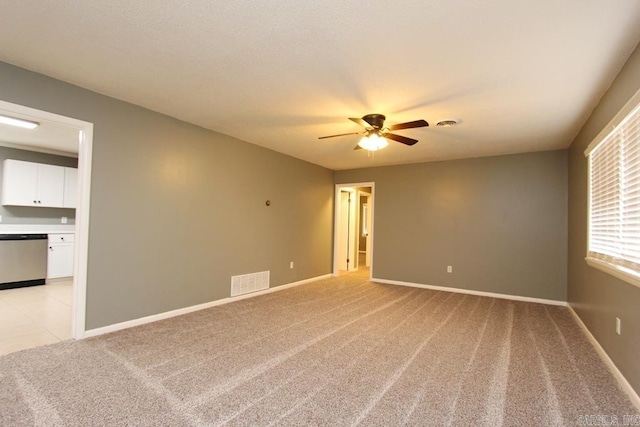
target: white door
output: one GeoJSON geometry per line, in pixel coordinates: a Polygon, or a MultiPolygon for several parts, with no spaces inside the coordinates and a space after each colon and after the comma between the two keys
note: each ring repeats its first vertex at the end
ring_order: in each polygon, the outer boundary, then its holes
{"type": "Polygon", "coordinates": [[[371,230],[371,192],[359,190],[357,193],[358,205],[360,209],[357,214],[359,223],[358,226],[358,232],[356,236],[358,244],[358,254],[365,252],[365,258],[364,267],[370,267],[371,255],[371,236],[370,238],[371,230]],[[364,244],[362,241],[361,236],[364,240],[364,244]]]}
{"type": "Polygon", "coordinates": [[[350,192],[346,191],[340,191],[340,219],[338,225],[338,239],[337,248],[338,270],[344,271],[347,270],[348,246],[348,237],[347,233],[348,227],[348,216],[350,192]]]}
{"type": "Polygon", "coordinates": [[[357,232],[356,223],[356,206],[357,204],[354,190],[340,190],[340,213],[338,227],[337,266],[340,271],[353,271],[357,269],[356,259],[357,253],[356,236],[357,232]]]}
{"type": "Polygon", "coordinates": [[[365,252],[366,250],[365,259],[365,266],[370,268],[371,260],[371,244],[372,240],[371,235],[371,219],[372,209],[371,200],[372,198],[370,194],[367,195],[367,200],[366,204],[367,208],[365,213],[364,218],[366,229],[366,243],[365,248],[366,246],[365,252]]]}

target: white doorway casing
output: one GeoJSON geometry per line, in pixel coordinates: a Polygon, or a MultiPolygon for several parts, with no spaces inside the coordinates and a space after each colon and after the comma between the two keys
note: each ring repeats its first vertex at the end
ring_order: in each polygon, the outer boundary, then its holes
{"type": "Polygon", "coordinates": [[[349,272],[357,268],[357,264],[358,248],[356,236],[357,232],[357,217],[361,214],[355,207],[358,203],[358,198],[360,194],[366,194],[356,190],[356,188],[370,188],[370,194],[368,204],[368,211],[370,216],[369,225],[369,235],[367,239],[367,263],[370,268],[369,276],[372,277],[373,265],[372,266],[373,255],[374,228],[375,182],[362,182],[360,183],[336,184],[334,198],[335,202],[334,223],[333,275],[337,276],[340,270],[345,270],[346,254],[346,246],[347,236],[343,232],[345,227],[340,225],[345,223],[345,220],[348,216],[353,222],[349,228],[350,232],[349,239],[351,243],[349,246],[351,254],[350,255],[349,272]],[[351,193],[354,200],[351,204],[351,210],[350,215],[346,216],[344,210],[343,193],[351,193]]]}
{"type": "Polygon", "coordinates": [[[350,188],[341,188],[339,195],[340,211],[339,220],[337,224],[338,232],[337,251],[338,271],[357,271],[357,248],[356,239],[357,229],[356,225],[357,221],[357,206],[358,202],[355,189],[350,188]]]}
{"type": "Polygon", "coordinates": [[[49,122],[77,129],[79,137],[78,146],[78,178],[77,187],[78,201],[76,210],[75,229],[75,241],[73,291],[72,326],[72,337],[77,340],[85,337],[86,296],[87,280],[88,248],[90,209],[90,189],[93,141],[93,123],[88,122],[11,103],[0,100],[0,114],[10,115],[14,114],[26,119],[38,122],[49,122]]]}
{"type": "Polygon", "coordinates": [[[361,229],[363,232],[362,236],[365,240],[365,247],[362,249],[360,242],[358,245],[358,252],[361,253],[364,248],[365,255],[365,267],[370,267],[371,259],[371,240],[370,236],[371,222],[371,193],[369,192],[358,190],[357,193],[357,197],[359,205],[358,218],[361,223],[358,228],[359,232],[361,229]],[[363,205],[361,202],[364,197],[366,201],[363,205]]]}

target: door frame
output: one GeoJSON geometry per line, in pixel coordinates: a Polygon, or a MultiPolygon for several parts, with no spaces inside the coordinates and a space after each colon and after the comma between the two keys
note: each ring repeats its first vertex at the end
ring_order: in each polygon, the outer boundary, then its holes
{"type": "MultiPolygon", "coordinates": [[[[359,222],[358,230],[362,229],[362,222],[368,223],[369,227],[367,229],[367,235],[365,239],[365,266],[370,267],[371,261],[371,241],[369,237],[371,233],[370,234],[371,224],[371,212],[369,206],[371,204],[372,196],[370,191],[357,190],[358,206],[358,218],[359,222]],[[360,201],[361,197],[367,197],[367,218],[364,218],[360,201]]],[[[358,258],[361,247],[360,249],[359,239],[358,240],[358,258]]],[[[359,268],[359,261],[358,266],[359,268]]]]}
{"type": "MultiPolygon", "coordinates": [[[[90,210],[90,196],[93,141],[93,123],[32,108],[0,100],[0,113],[10,114],[14,113],[34,121],[46,121],[75,128],[79,130],[78,153],[78,173],[77,192],[78,196],[75,223],[74,272],[73,283],[72,328],[72,337],[77,340],[85,337],[87,275],[90,210]]],[[[24,149],[29,150],[28,146],[24,145],[24,149]]]]}
{"type": "Polygon", "coordinates": [[[370,188],[371,200],[369,208],[371,213],[370,235],[371,259],[369,274],[369,279],[373,278],[373,261],[375,230],[374,218],[375,210],[375,182],[359,182],[355,183],[335,184],[334,203],[334,232],[333,255],[333,276],[337,276],[339,271],[338,268],[338,245],[339,237],[338,233],[341,209],[340,210],[341,204],[340,194],[343,189],[355,189],[359,187],[366,187],[370,188]]]}
{"type": "Polygon", "coordinates": [[[338,271],[357,271],[357,223],[358,217],[357,192],[354,188],[348,187],[342,187],[339,193],[339,210],[340,216],[337,224],[338,240],[336,243],[336,258],[338,271]],[[344,209],[345,205],[345,194],[348,200],[346,204],[347,210],[344,209]],[[344,231],[346,225],[346,234],[344,231]],[[340,268],[345,266],[346,269],[340,268]],[[346,253],[342,251],[346,249],[346,253]]]}

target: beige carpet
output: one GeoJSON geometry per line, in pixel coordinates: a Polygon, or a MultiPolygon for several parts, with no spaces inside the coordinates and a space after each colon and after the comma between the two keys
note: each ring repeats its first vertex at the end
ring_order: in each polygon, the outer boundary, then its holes
{"type": "Polygon", "coordinates": [[[66,342],[0,357],[0,426],[42,425],[55,426],[131,425],[140,426],[177,425],[404,425],[578,425],[589,416],[639,416],[565,308],[370,283],[360,273],[322,281],[79,342],[66,342]]]}

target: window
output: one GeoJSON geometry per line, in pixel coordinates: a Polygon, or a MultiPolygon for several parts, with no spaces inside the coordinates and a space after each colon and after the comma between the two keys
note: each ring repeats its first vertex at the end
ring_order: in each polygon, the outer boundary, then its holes
{"type": "Polygon", "coordinates": [[[589,167],[589,226],[587,262],[592,265],[631,283],[640,286],[640,91],[616,117],[612,123],[590,145],[585,153],[588,157],[589,167]]]}

